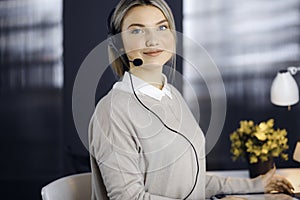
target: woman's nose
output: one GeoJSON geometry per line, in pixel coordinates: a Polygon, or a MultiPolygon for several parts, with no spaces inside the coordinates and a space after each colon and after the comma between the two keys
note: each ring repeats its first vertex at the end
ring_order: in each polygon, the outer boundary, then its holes
{"type": "Polygon", "coordinates": [[[158,45],[158,41],[157,34],[153,28],[153,30],[151,29],[147,31],[146,38],[146,45],[147,47],[156,46],[158,45]]]}

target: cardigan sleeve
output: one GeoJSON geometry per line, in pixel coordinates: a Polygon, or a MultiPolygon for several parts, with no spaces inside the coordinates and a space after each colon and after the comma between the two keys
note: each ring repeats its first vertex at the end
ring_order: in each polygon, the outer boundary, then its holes
{"type": "MultiPolygon", "coordinates": [[[[142,158],[141,147],[136,137],[123,126],[122,123],[114,118],[110,117],[111,115],[107,113],[100,113],[104,116],[100,116],[99,113],[95,112],[90,125],[90,153],[94,158],[101,173],[103,182],[110,200],[130,200],[134,199],[141,200],[175,200],[175,198],[170,198],[149,193],[145,188],[144,183],[145,172],[141,167],[142,158]]],[[[95,190],[99,190],[99,188],[92,188],[95,190]]],[[[95,187],[95,185],[91,186],[95,187]]]]}
{"type": "Polygon", "coordinates": [[[222,177],[211,175],[206,175],[206,198],[209,198],[214,195],[222,193],[228,194],[239,193],[264,192],[264,189],[261,178],[259,177],[253,179],[245,178],[240,178],[222,177]]]}

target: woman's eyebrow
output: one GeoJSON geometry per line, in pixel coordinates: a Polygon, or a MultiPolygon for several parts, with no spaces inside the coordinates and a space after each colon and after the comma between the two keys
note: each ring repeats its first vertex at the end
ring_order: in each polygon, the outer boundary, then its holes
{"type": "Polygon", "coordinates": [[[145,25],[136,23],[132,24],[130,24],[127,29],[128,29],[133,26],[144,27],[145,27],[145,25]]]}
{"type": "Polygon", "coordinates": [[[163,24],[161,23],[169,22],[165,19],[162,20],[156,23],[156,25],[163,24]]]}
{"type": "MultiPolygon", "coordinates": [[[[128,29],[133,26],[143,27],[147,27],[143,24],[135,23],[131,24],[130,24],[127,29],[128,29]]],[[[165,19],[164,19],[160,21],[155,24],[156,25],[163,24],[161,23],[169,22],[165,19]]]]}

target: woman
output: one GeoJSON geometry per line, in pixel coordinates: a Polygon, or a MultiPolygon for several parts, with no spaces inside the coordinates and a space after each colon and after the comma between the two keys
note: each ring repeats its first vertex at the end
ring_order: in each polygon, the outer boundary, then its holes
{"type": "Polygon", "coordinates": [[[273,180],[280,180],[270,172],[264,176],[254,179],[232,179],[205,175],[205,156],[204,147],[205,140],[202,132],[179,92],[172,85],[168,84],[166,76],[162,72],[163,66],[168,62],[175,71],[175,52],[176,40],[174,19],[171,10],[163,0],[121,0],[111,17],[109,24],[109,30],[112,37],[109,42],[109,53],[113,68],[122,79],[114,85],[112,89],[98,104],[91,120],[89,132],[92,173],[92,199],[103,199],[103,198],[128,200],[137,199],[154,199],[158,200],[185,199],[205,199],[219,193],[266,192],[275,189],[287,192],[291,191],[292,186],[283,178],[278,187],[273,180]]]}

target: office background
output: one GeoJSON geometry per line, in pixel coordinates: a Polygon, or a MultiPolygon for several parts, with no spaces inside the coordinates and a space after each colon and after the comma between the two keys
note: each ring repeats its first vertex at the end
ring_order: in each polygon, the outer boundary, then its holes
{"type": "MultiPolygon", "coordinates": [[[[77,134],[72,117],[72,92],[74,80],[81,63],[91,50],[107,37],[106,22],[108,14],[118,1],[114,0],[107,1],[93,0],[86,1],[76,0],[0,0],[0,122],[1,126],[0,143],[0,153],[1,157],[0,176],[1,199],[41,199],[40,192],[41,187],[57,178],[71,174],[90,171],[88,153],[82,144],[77,134]]],[[[300,2],[296,0],[278,1],[245,1],[229,0],[225,2],[197,0],[174,1],[168,0],[175,16],[177,30],[191,37],[204,46],[219,68],[224,81],[227,97],[227,110],[224,128],[217,144],[207,157],[207,170],[247,169],[247,162],[231,162],[229,134],[238,127],[238,122],[243,119],[252,119],[257,122],[274,118],[277,127],[288,129],[290,161],[276,160],[277,167],[299,167],[299,163],[292,160],[292,153],[297,139],[300,135],[300,126],[298,120],[300,109],[299,105],[294,106],[291,111],[271,105],[269,98],[269,88],[277,70],[287,66],[299,64],[300,2]]],[[[199,80],[189,80],[198,96],[198,100],[202,108],[200,124],[205,133],[208,127],[210,115],[210,99],[204,83],[199,80]]],[[[100,81],[95,99],[97,100],[109,90],[114,82],[114,77],[109,69],[100,81]]],[[[189,77],[182,60],[178,59],[178,71],[189,77]]],[[[196,52],[189,52],[189,47],[184,47],[184,53],[193,53],[197,57],[196,52]]],[[[192,109],[195,102],[188,102],[192,109]]],[[[298,83],[300,78],[296,77],[298,83]]]]}

